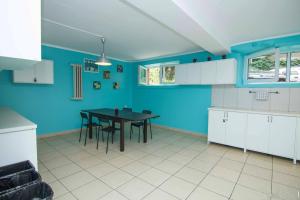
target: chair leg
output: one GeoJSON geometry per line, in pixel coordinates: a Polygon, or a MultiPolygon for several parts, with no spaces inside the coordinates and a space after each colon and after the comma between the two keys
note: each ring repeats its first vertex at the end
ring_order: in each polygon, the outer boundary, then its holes
{"type": "Polygon", "coordinates": [[[83,124],[81,122],[81,127],[80,131],[79,142],[79,144],[81,140],[82,130],[83,124]]]}
{"type": "Polygon", "coordinates": [[[101,127],[97,127],[96,138],[97,136],[97,148],[98,150],[99,140],[99,128],[101,127]]]}
{"type": "Polygon", "coordinates": [[[151,136],[151,140],[152,138],[152,128],[150,120],[149,121],[150,130],[151,136]]]}
{"type": "Polygon", "coordinates": [[[130,140],[131,140],[133,129],[131,124],[130,129],[130,140]]]}
{"type": "Polygon", "coordinates": [[[86,128],[85,141],[84,146],[86,146],[87,138],[88,131],[88,127],[86,127],[86,128]]]}
{"type": "Polygon", "coordinates": [[[106,151],[106,155],[108,151],[109,137],[109,132],[107,132],[107,140],[106,151]]]}
{"type": "Polygon", "coordinates": [[[114,141],[114,133],[112,131],[112,145],[114,141]]]}
{"type": "Polygon", "coordinates": [[[102,130],[102,142],[104,142],[104,138],[103,129],[102,130]]]}
{"type": "Polygon", "coordinates": [[[139,136],[138,141],[140,144],[140,126],[139,129],[139,136]]]}

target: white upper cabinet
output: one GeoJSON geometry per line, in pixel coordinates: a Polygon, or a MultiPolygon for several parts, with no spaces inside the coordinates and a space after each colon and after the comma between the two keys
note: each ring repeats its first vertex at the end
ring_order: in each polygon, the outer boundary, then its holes
{"type": "Polygon", "coordinates": [[[237,64],[235,59],[223,59],[223,60],[203,62],[200,62],[185,64],[176,65],[175,80],[176,84],[185,85],[205,85],[228,84],[236,84],[236,70],[237,64]]]}
{"type": "Polygon", "coordinates": [[[24,1],[16,0],[2,0],[0,3],[0,18],[1,30],[0,45],[0,68],[5,69],[10,69],[23,68],[33,64],[37,61],[41,61],[41,0],[28,0],[24,1]]]}
{"type": "Polygon", "coordinates": [[[215,61],[211,61],[207,62],[203,62],[201,68],[201,84],[208,85],[212,85],[216,83],[217,67],[217,62],[215,61]]]}
{"type": "Polygon", "coordinates": [[[175,68],[175,83],[178,84],[182,85],[186,84],[187,80],[187,74],[186,65],[184,64],[180,64],[182,65],[176,65],[175,68]]]}
{"type": "Polygon", "coordinates": [[[216,80],[216,84],[235,84],[236,82],[236,69],[237,64],[235,59],[225,59],[217,61],[217,71],[216,80]]]}
{"type": "Polygon", "coordinates": [[[25,69],[14,70],[13,75],[13,82],[16,83],[23,83],[42,84],[53,84],[54,82],[53,63],[53,61],[49,60],[44,60],[40,62],[39,62],[33,66],[25,69]]]}
{"type": "Polygon", "coordinates": [[[297,160],[300,160],[300,118],[297,118],[297,123],[296,138],[296,154],[297,160]]]}

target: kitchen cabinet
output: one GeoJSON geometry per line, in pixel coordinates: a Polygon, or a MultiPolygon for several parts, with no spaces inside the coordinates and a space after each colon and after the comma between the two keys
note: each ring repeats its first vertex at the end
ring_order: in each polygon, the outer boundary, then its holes
{"type": "Polygon", "coordinates": [[[0,3],[0,22],[1,26],[0,49],[0,68],[5,69],[13,69],[26,68],[33,65],[36,61],[41,61],[41,0],[28,0],[24,1],[14,0],[2,0],[0,3]]]}
{"type": "Polygon", "coordinates": [[[202,65],[199,61],[198,63],[192,63],[188,65],[187,66],[187,79],[186,83],[192,85],[197,85],[201,84],[201,69],[202,65]]]}
{"type": "Polygon", "coordinates": [[[209,109],[209,118],[208,141],[227,145],[264,153],[292,159],[295,161],[300,159],[300,113],[278,112],[256,111],[240,109],[220,108],[213,107],[209,109]]]}
{"type": "Polygon", "coordinates": [[[182,85],[186,84],[187,80],[187,74],[186,65],[184,64],[180,64],[182,65],[176,65],[175,68],[175,83],[178,84],[182,85]]]}
{"type": "Polygon", "coordinates": [[[54,82],[53,63],[53,61],[49,60],[44,60],[36,64],[32,67],[30,67],[26,69],[14,70],[13,75],[13,82],[16,83],[23,83],[42,84],[53,84],[54,82]]]}
{"type": "Polygon", "coordinates": [[[208,136],[208,141],[210,142],[214,142],[222,144],[225,144],[226,131],[225,116],[225,112],[223,111],[209,111],[209,115],[208,136]]]}
{"type": "Polygon", "coordinates": [[[210,110],[209,112],[209,116],[208,141],[210,142],[214,142],[228,145],[241,148],[244,148],[245,134],[247,118],[247,115],[243,113],[230,112],[224,111],[216,111],[210,110]]]}
{"type": "Polygon", "coordinates": [[[27,160],[30,160],[37,170],[38,169],[37,156],[36,131],[37,125],[10,109],[8,108],[0,108],[0,144],[1,148],[0,155],[0,167],[6,165],[27,160]]]}
{"type": "Polygon", "coordinates": [[[215,61],[211,61],[207,62],[204,62],[201,67],[201,84],[206,85],[212,85],[216,83],[217,66],[217,62],[215,61]]]}
{"type": "Polygon", "coordinates": [[[217,65],[217,67],[216,72],[217,70],[216,80],[215,84],[235,84],[236,82],[236,66],[237,64],[235,59],[222,59],[224,60],[220,60],[216,61],[217,65]]]}
{"type": "Polygon", "coordinates": [[[246,149],[257,151],[265,153],[268,153],[269,135],[269,115],[259,114],[248,114],[248,123],[247,127],[246,144],[246,149]]]}

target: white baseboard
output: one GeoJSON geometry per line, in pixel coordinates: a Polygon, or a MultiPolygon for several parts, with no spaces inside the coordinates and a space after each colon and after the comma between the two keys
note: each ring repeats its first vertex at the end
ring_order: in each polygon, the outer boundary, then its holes
{"type": "MultiPolygon", "coordinates": [[[[78,132],[81,130],[79,129],[75,129],[71,130],[68,130],[60,132],[49,133],[40,135],[37,135],[37,138],[41,139],[43,138],[47,138],[56,136],[60,136],[70,134],[74,134],[72,133],[78,132]]],[[[83,131],[85,131],[85,128],[83,128],[83,131]]]]}
{"type": "Polygon", "coordinates": [[[207,138],[207,135],[203,133],[201,133],[190,131],[185,130],[172,127],[155,124],[152,124],[153,127],[162,128],[162,129],[171,130],[182,134],[194,136],[193,137],[207,138]]]}

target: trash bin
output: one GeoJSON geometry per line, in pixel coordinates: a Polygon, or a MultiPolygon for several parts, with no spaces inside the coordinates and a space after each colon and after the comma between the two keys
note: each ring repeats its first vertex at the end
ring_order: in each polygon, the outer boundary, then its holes
{"type": "Polygon", "coordinates": [[[13,174],[5,176],[6,177],[0,177],[0,194],[2,194],[10,191],[17,187],[23,187],[34,182],[39,182],[41,181],[41,177],[38,172],[34,171],[24,171],[22,172],[13,174]]]}
{"type": "Polygon", "coordinates": [[[24,187],[18,188],[7,193],[0,195],[0,200],[52,200],[53,198],[53,192],[50,186],[47,184],[43,182],[35,182],[35,183],[28,185],[24,187]]]}
{"type": "Polygon", "coordinates": [[[0,168],[0,177],[6,176],[11,174],[18,173],[22,171],[30,171],[35,170],[35,169],[31,162],[29,161],[25,161],[17,163],[9,165],[8,165],[1,167],[0,168]]]}

